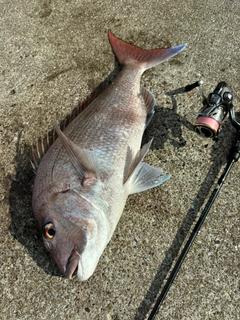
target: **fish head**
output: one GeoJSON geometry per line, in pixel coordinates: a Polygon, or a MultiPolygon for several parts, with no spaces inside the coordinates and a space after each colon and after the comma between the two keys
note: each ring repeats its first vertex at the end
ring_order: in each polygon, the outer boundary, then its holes
{"type": "Polygon", "coordinates": [[[44,245],[51,255],[62,272],[67,278],[71,278],[76,274],[81,281],[87,280],[93,273],[97,265],[99,259],[107,243],[107,234],[106,225],[102,218],[102,214],[97,210],[99,209],[77,191],[69,189],[69,191],[54,193],[42,202],[40,207],[33,206],[36,219],[43,239],[44,245]]]}

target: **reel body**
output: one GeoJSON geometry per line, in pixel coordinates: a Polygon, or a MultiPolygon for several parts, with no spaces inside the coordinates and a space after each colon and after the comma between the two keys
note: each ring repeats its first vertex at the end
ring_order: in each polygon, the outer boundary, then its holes
{"type": "Polygon", "coordinates": [[[212,93],[209,94],[208,98],[205,97],[202,92],[202,82],[198,81],[198,85],[200,88],[200,92],[203,98],[203,106],[198,113],[197,111],[198,116],[193,127],[194,131],[203,136],[207,138],[212,138],[216,137],[219,131],[221,125],[224,119],[230,110],[233,106],[232,104],[233,96],[232,91],[228,85],[224,82],[220,82],[212,93]]]}

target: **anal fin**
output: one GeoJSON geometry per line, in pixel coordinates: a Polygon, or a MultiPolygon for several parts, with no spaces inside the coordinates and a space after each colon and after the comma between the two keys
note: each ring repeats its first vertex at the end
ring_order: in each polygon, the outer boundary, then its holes
{"type": "Polygon", "coordinates": [[[155,99],[153,94],[145,88],[143,87],[141,87],[141,95],[142,95],[145,102],[146,107],[147,111],[147,116],[145,126],[145,130],[146,128],[150,122],[154,114],[155,99]]]}

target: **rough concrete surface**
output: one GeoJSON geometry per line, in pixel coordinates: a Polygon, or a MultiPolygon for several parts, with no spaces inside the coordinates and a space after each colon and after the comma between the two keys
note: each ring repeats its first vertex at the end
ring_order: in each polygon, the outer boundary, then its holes
{"type": "MultiPolygon", "coordinates": [[[[6,1],[0,0],[0,180],[0,319],[91,319],[118,320],[123,319],[142,320],[147,318],[153,306],[156,296],[168,277],[171,269],[226,163],[228,153],[235,137],[235,131],[228,120],[224,121],[219,138],[216,142],[202,138],[192,131],[190,125],[196,118],[191,112],[200,110],[202,103],[197,89],[185,94],[173,94],[175,90],[201,79],[204,81],[204,91],[206,95],[212,91],[219,81],[225,80],[233,90],[236,111],[240,111],[240,4],[239,0],[179,1],[157,0],[119,1],[30,0],[6,1]],[[154,137],[153,145],[146,159],[148,163],[161,167],[173,177],[163,185],[147,192],[130,196],[121,219],[111,241],[102,255],[95,273],[88,281],[81,283],[75,278],[69,281],[63,277],[42,244],[32,215],[31,202],[31,192],[34,176],[30,163],[30,146],[38,137],[43,136],[52,128],[54,117],[60,121],[102,81],[108,77],[114,69],[114,57],[107,39],[108,28],[120,38],[145,48],[153,48],[188,43],[187,48],[176,57],[146,72],[141,83],[156,96],[156,113],[144,136],[144,142],[154,137]]],[[[239,237],[240,223],[239,219],[240,167],[236,162],[230,173],[165,300],[155,319],[240,319],[239,262],[240,244],[239,237]]]]}

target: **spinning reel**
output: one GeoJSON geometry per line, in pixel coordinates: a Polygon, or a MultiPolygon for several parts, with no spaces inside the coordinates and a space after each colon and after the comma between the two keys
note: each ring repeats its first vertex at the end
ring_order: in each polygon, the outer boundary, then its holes
{"type": "Polygon", "coordinates": [[[211,92],[207,98],[204,96],[202,87],[203,83],[201,80],[191,85],[185,86],[185,92],[190,91],[196,87],[198,87],[201,95],[203,99],[202,103],[203,107],[196,113],[198,116],[193,126],[194,131],[202,136],[206,138],[216,138],[219,132],[222,123],[226,117],[228,113],[232,124],[237,130],[240,130],[240,123],[237,122],[235,115],[233,103],[233,94],[231,88],[224,81],[219,83],[216,87],[213,92],[211,92]]]}
{"type": "Polygon", "coordinates": [[[197,118],[193,126],[194,131],[207,138],[216,138],[219,132],[221,125],[228,113],[233,127],[237,130],[236,141],[230,150],[229,154],[229,158],[225,168],[224,169],[222,174],[218,180],[216,187],[213,191],[208,200],[185,245],[181,252],[179,257],[172,270],[167,281],[150,314],[147,320],[153,320],[159,309],[167,293],[179,270],[204,221],[222,186],[232,166],[240,158],[240,124],[236,119],[232,101],[233,99],[233,93],[229,86],[224,82],[220,82],[212,93],[206,98],[203,94],[202,86],[203,82],[199,81],[180,89],[185,89],[177,92],[187,92],[199,86],[201,96],[203,99],[203,106],[197,114],[197,118]]]}

